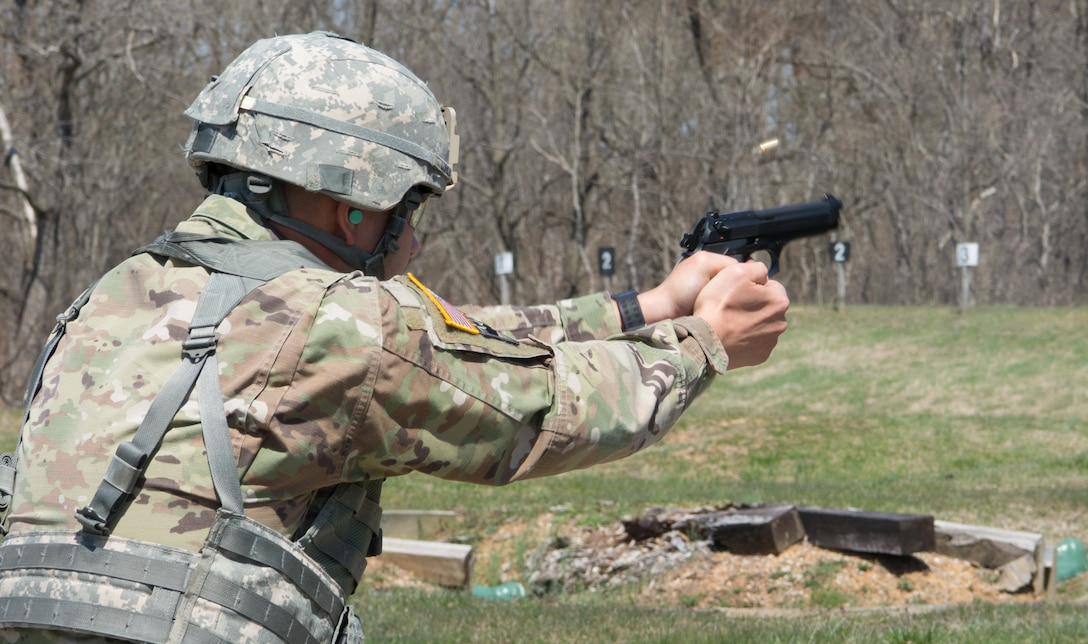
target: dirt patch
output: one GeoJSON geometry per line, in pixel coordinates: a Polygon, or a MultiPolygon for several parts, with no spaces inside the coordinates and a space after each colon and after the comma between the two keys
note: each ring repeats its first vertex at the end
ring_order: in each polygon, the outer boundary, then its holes
{"type": "MultiPolygon", "coordinates": [[[[555,516],[549,514],[530,521],[510,521],[476,544],[476,578],[522,582],[530,594],[543,595],[602,590],[638,583],[638,601],[646,605],[708,609],[807,609],[905,607],[1043,601],[1029,591],[1009,593],[997,589],[998,573],[962,560],[928,551],[905,557],[873,555],[827,550],[802,541],[775,555],[740,555],[715,548],[712,543],[676,529],[644,539],[633,539],[621,521],[595,528],[555,524],[555,516]]],[[[367,574],[372,587],[429,587],[388,564],[383,565],[379,557],[367,574]]]]}
{"type": "Polygon", "coordinates": [[[803,541],[776,555],[740,555],[714,549],[708,541],[692,541],[684,533],[674,531],[645,541],[632,541],[621,524],[574,533],[549,551],[529,579],[535,593],[566,592],[643,582],[639,600],[648,605],[702,608],[808,608],[869,607],[929,604],[954,605],[978,602],[999,603],[1037,601],[1031,593],[1005,593],[994,588],[998,574],[965,561],[933,553],[921,553],[908,557],[867,555],[826,550],[803,541]]]}
{"type": "Polygon", "coordinates": [[[743,556],[722,552],[708,552],[650,582],[642,595],[645,600],[663,600],[670,604],[703,607],[788,607],[792,608],[854,606],[868,607],[919,604],[968,604],[980,601],[995,603],[1033,600],[1032,595],[1003,593],[993,588],[994,573],[973,566],[967,562],[931,553],[923,553],[911,558],[867,557],[821,549],[802,542],[777,555],[743,556]]]}

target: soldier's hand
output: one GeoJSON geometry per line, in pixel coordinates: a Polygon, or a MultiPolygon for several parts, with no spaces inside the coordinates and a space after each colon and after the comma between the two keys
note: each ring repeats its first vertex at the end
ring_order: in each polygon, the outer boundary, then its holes
{"type": "Polygon", "coordinates": [[[696,299],[700,293],[714,277],[726,267],[737,263],[735,259],[716,253],[701,251],[677,263],[671,272],[661,284],[639,295],[639,302],[648,325],[659,321],[692,315],[696,299]]]}
{"type": "Polygon", "coordinates": [[[708,322],[725,347],[728,357],[728,369],[761,364],[767,359],[777,343],[778,338],[787,328],[786,316],[789,300],[784,287],[778,282],[768,278],[768,269],[764,264],[754,261],[741,263],[732,261],[716,274],[697,295],[694,305],[694,314],[708,322]]]}

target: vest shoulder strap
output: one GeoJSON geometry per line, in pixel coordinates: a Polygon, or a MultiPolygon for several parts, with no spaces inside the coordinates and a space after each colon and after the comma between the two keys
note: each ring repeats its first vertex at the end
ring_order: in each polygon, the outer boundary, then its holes
{"type": "Polygon", "coordinates": [[[126,507],[177,413],[196,386],[200,400],[220,402],[200,405],[201,422],[214,486],[224,509],[242,515],[242,496],[224,412],[215,351],[218,338],[216,327],[250,290],[262,282],[220,272],[213,272],[200,296],[187,338],[183,343],[181,363],[152,402],[132,440],[119,445],[91,503],[77,510],[76,516],[85,529],[93,534],[108,535],[126,507]]]}
{"type": "Polygon", "coordinates": [[[165,233],[149,244],[134,251],[133,255],[147,253],[170,257],[218,271],[261,281],[268,281],[289,271],[304,268],[314,268],[329,271],[334,270],[299,244],[292,241],[264,241],[220,238],[183,232],[172,231],[165,233]]]}

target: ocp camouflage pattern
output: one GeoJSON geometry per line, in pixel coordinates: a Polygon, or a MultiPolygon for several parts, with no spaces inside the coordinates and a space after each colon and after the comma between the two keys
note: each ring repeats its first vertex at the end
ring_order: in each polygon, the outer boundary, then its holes
{"type": "MultiPolygon", "coordinates": [[[[464,308],[465,312],[508,338],[477,336],[446,326],[433,304],[406,278],[383,282],[358,274],[301,268],[268,282],[249,295],[221,324],[218,360],[248,516],[290,538],[304,520],[310,503],[332,485],[418,473],[492,486],[564,472],[624,457],[658,440],[726,362],[725,353],[705,322],[693,317],[660,323],[623,336],[607,295],[599,294],[563,301],[553,306],[464,308]]],[[[12,534],[41,529],[80,529],[73,515],[94,493],[118,444],[132,438],[149,404],[181,358],[181,344],[207,273],[204,269],[144,254],[129,259],[104,276],[48,364],[22,436],[10,524],[12,534]]],[[[198,400],[194,394],[175,419],[135,499],[113,534],[192,551],[199,550],[218,507],[200,433],[198,400]]],[[[179,230],[228,238],[271,239],[236,201],[212,195],[179,230]]]]}

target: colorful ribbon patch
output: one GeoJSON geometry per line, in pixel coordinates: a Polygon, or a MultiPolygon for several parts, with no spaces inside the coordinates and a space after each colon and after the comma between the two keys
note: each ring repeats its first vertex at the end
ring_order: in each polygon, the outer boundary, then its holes
{"type": "Polygon", "coordinates": [[[454,306],[449,303],[422,284],[410,271],[407,275],[412,282],[435,304],[448,326],[476,335],[480,334],[479,328],[466,316],[454,306]]]}

